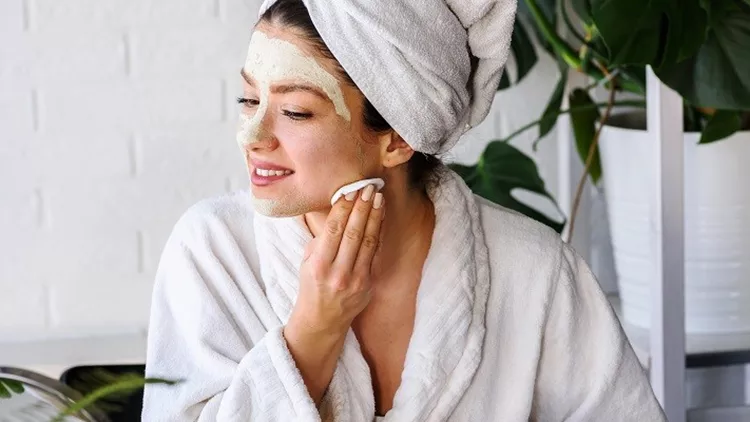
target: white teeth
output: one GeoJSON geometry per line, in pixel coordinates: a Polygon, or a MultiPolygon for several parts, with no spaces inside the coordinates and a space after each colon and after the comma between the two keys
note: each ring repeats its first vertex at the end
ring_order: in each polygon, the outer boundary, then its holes
{"type": "Polygon", "coordinates": [[[288,175],[292,173],[292,171],[290,170],[268,170],[264,169],[256,168],[255,173],[260,176],[266,177],[273,176],[279,176],[288,175]]]}

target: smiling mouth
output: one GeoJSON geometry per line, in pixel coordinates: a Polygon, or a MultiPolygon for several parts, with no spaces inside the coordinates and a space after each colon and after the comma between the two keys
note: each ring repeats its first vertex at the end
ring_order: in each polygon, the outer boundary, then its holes
{"type": "Polygon", "coordinates": [[[256,168],[253,174],[263,177],[276,177],[288,175],[294,173],[290,170],[280,170],[266,169],[256,168]]]}
{"type": "Polygon", "coordinates": [[[251,181],[253,185],[261,187],[263,186],[267,186],[286,178],[295,173],[291,170],[273,169],[265,169],[258,167],[256,167],[251,174],[251,181]]]}

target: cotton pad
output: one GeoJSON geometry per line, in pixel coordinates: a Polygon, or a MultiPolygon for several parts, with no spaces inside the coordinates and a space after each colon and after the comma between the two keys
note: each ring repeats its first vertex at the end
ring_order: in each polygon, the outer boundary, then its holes
{"type": "Polygon", "coordinates": [[[343,196],[349,193],[357,191],[369,185],[375,185],[376,191],[380,191],[383,188],[385,183],[383,179],[377,178],[371,178],[358,181],[344,186],[337,190],[332,197],[331,202],[332,206],[343,196]]]}

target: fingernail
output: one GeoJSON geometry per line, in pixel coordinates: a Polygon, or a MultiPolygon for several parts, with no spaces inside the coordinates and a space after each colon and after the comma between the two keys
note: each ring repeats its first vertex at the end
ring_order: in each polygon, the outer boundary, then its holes
{"type": "Polygon", "coordinates": [[[356,198],[357,192],[355,191],[353,192],[351,192],[345,195],[345,199],[348,201],[352,201],[356,198]]]}
{"type": "Polygon", "coordinates": [[[362,194],[361,199],[364,201],[369,201],[371,198],[375,188],[373,185],[368,185],[364,190],[362,194]]]}
{"type": "Polygon", "coordinates": [[[373,203],[373,208],[376,209],[380,209],[382,205],[383,201],[383,194],[379,192],[375,194],[375,195],[373,203]]]}

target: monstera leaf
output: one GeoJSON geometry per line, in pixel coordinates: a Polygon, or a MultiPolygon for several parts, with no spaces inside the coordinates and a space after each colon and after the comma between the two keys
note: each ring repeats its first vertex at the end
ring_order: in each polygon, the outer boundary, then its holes
{"type": "MultiPolygon", "coordinates": [[[[551,52],[551,48],[544,37],[539,35],[538,28],[534,24],[527,7],[521,2],[518,3],[518,14],[514,24],[514,29],[512,33],[510,54],[513,56],[516,70],[516,77],[514,82],[511,82],[508,71],[508,64],[506,64],[498,90],[504,90],[522,81],[529,73],[538,62],[538,56],[534,42],[529,32],[535,32],[537,41],[546,51],[551,52]]],[[[546,16],[553,22],[555,17],[556,0],[540,0],[540,6],[546,16]]]]}
{"type": "Polygon", "coordinates": [[[699,143],[703,144],[715,142],[725,138],[740,130],[742,126],[742,117],[740,112],[732,111],[718,110],[709,120],[703,132],[699,143]]]}
{"type": "MultiPolygon", "coordinates": [[[[511,53],[514,59],[516,70],[516,79],[515,83],[518,83],[528,74],[538,61],[538,56],[532,41],[523,25],[517,19],[514,25],[511,42],[511,53]]],[[[507,69],[508,64],[506,64],[498,90],[509,88],[511,84],[507,69]]]]}
{"type": "Polygon", "coordinates": [[[549,194],[533,160],[522,152],[505,142],[493,141],[486,148],[477,164],[472,166],[453,164],[449,166],[460,175],[475,194],[500,205],[517,211],[546,225],[561,233],[566,223],[553,220],[541,212],[520,201],[513,195],[515,191],[529,191],[544,197],[556,205],[553,197],[549,194]]]}
{"type": "Polygon", "coordinates": [[[609,66],[629,65],[650,65],[657,69],[666,64],[676,63],[695,54],[705,39],[705,32],[707,25],[707,13],[701,6],[701,0],[590,0],[586,2],[577,1],[576,10],[590,7],[589,13],[583,13],[590,16],[607,48],[609,55],[609,66]]]}
{"type": "Polygon", "coordinates": [[[697,106],[728,110],[750,110],[750,4],[740,0],[712,0],[704,2],[709,14],[709,27],[705,42],[694,56],[684,61],[660,69],[657,74],[663,82],[677,91],[690,103],[697,106]]]}

